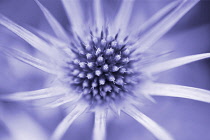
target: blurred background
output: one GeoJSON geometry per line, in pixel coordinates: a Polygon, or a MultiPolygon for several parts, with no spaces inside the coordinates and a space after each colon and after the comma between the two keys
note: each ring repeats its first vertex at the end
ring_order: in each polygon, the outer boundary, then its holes
{"type": "MultiPolygon", "coordinates": [[[[140,109],[143,112],[159,124],[174,136],[176,140],[210,140],[210,104],[185,99],[164,97],[156,97],[157,104],[148,103],[140,109]]],[[[65,117],[67,110],[60,108],[52,110],[45,110],[39,107],[31,106],[31,102],[23,103],[19,103],[0,102],[0,140],[26,140],[34,138],[34,140],[47,140],[60,121],[65,117]]],[[[202,0],[189,12],[163,37],[153,46],[155,52],[161,49],[171,50],[172,52],[163,59],[170,59],[188,55],[210,52],[210,1],[206,0],[202,0]]],[[[44,87],[50,81],[48,80],[49,75],[41,71],[0,53],[0,94],[10,93],[20,91],[36,90],[44,87]]],[[[0,13],[26,28],[39,28],[49,33],[53,33],[39,8],[33,0],[0,0],[0,13]]],[[[169,83],[195,87],[210,90],[210,59],[200,61],[159,74],[156,81],[160,82],[169,83]]],[[[119,118],[110,118],[107,124],[107,140],[155,140],[151,133],[131,118],[124,114],[119,118]]],[[[131,22],[134,26],[142,23],[148,19],[160,9],[171,1],[169,0],[137,0],[133,10],[133,14],[131,22]]],[[[67,140],[71,139],[76,140],[91,140],[93,124],[93,114],[89,113],[82,116],[76,120],[66,133],[62,140],[67,140]]],[[[15,47],[25,51],[35,56],[41,55],[21,39],[0,25],[0,46],[15,47]]],[[[40,0],[53,14],[67,30],[69,24],[62,5],[59,0],[51,0],[50,2],[45,0],[40,0]]],[[[103,4],[108,16],[112,16],[118,8],[120,4],[120,0],[108,0],[103,4]]],[[[92,0],[83,0],[82,3],[84,7],[89,4],[92,0]]]]}

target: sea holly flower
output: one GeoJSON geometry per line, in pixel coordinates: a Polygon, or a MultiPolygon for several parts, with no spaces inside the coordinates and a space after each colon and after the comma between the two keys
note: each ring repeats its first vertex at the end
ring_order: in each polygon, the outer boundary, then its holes
{"type": "Polygon", "coordinates": [[[0,50],[6,54],[43,71],[53,75],[55,77],[54,84],[47,88],[33,91],[15,93],[1,96],[1,100],[18,101],[23,101],[43,99],[53,97],[54,101],[43,106],[45,107],[54,108],[68,103],[73,109],[63,120],[58,126],[52,136],[52,140],[60,140],[64,134],[73,122],[76,119],[82,114],[92,111],[95,115],[93,134],[93,140],[105,140],[106,136],[106,122],[107,116],[110,111],[118,115],[122,112],[126,113],[150,131],[157,139],[164,140],[173,140],[172,136],[158,124],[141,112],[137,107],[144,103],[144,100],[148,99],[155,103],[153,96],[164,96],[185,98],[210,103],[210,91],[196,88],[178,85],[159,83],[153,81],[153,76],[165,71],[196,61],[203,59],[210,58],[210,53],[197,54],[174,59],[163,62],[155,63],[156,57],[150,57],[148,53],[154,43],[159,39],[177,23],[194,5],[198,3],[198,0],[180,0],[171,2],[159,11],[141,26],[135,27],[129,26],[129,21],[135,1],[129,1],[123,0],[114,18],[105,18],[103,5],[105,1],[99,0],[93,0],[90,9],[94,12],[87,23],[85,13],[79,0],[62,0],[68,19],[71,24],[70,31],[65,30],[49,11],[37,0],[35,0],[52,28],[56,36],[51,35],[37,29],[32,32],[24,28],[2,15],[0,17],[0,24],[13,32],[30,44],[33,47],[45,55],[49,61],[37,58],[14,48],[1,47],[0,50]]]}

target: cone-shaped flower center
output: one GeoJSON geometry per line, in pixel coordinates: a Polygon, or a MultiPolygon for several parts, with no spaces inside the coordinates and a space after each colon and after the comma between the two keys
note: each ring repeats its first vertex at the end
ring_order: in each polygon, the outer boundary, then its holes
{"type": "Polygon", "coordinates": [[[127,47],[125,43],[117,41],[117,38],[107,37],[103,38],[103,37],[92,37],[88,45],[81,44],[81,50],[72,49],[76,56],[76,57],[72,63],[72,69],[69,73],[72,77],[72,81],[71,86],[82,94],[85,99],[92,102],[97,103],[103,103],[107,102],[111,100],[116,100],[122,97],[128,91],[125,87],[133,85],[129,78],[131,78],[134,73],[132,71],[132,62],[130,59],[130,51],[127,47]]]}

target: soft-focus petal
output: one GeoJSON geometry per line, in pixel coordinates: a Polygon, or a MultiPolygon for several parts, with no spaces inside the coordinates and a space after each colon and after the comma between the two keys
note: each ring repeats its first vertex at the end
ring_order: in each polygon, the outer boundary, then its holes
{"type": "Polygon", "coordinates": [[[29,55],[26,53],[20,51],[16,49],[9,48],[3,47],[5,48],[1,47],[0,50],[6,54],[19,60],[34,67],[44,71],[48,73],[57,75],[60,72],[55,70],[57,69],[48,63],[34,57],[29,55]]]}
{"type": "Polygon", "coordinates": [[[0,97],[0,100],[17,101],[22,101],[33,100],[45,98],[48,98],[61,95],[64,94],[66,94],[67,90],[62,87],[49,87],[51,88],[42,89],[33,91],[19,92],[11,94],[5,95],[6,94],[2,94],[0,97]]]}
{"type": "Polygon", "coordinates": [[[149,84],[149,88],[147,87],[145,87],[141,90],[146,94],[148,94],[154,96],[163,96],[176,97],[190,99],[205,102],[210,103],[210,91],[202,89],[190,87],[177,85],[169,84],[153,83],[155,84],[149,84]]]}
{"type": "Polygon", "coordinates": [[[20,37],[22,38],[35,48],[43,53],[50,55],[49,50],[53,49],[44,41],[38,37],[34,34],[22,27],[16,24],[12,21],[2,15],[0,15],[0,24],[4,26],[16,34],[20,37]]]}
{"type": "Polygon", "coordinates": [[[170,60],[156,64],[154,64],[148,67],[142,69],[145,73],[154,74],[162,72],[168,70],[184,65],[190,63],[200,60],[208,58],[210,58],[210,53],[203,53],[205,54],[200,54],[188,56],[183,57],[170,60]]]}
{"type": "Polygon", "coordinates": [[[198,0],[192,0],[194,1],[188,0],[183,0],[173,11],[168,14],[160,21],[147,32],[143,35],[141,37],[135,45],[137,48],[138,46],[137,52],[136,50],[134,54],[138,54],[139,52],[143,52],[147,50],[149,48],[159,39],[175,25],[179,20],[181,18],[197,3],[200,1],[198,0]]]}
{"type": "Polygon", "coordinates": [[[106,117],[107,113],[104,111],[100,111],[100,110],[96,112],[95,113],[95,119],[93,131],[93,140],[106,140],[106,117]]]}
{"type": "Polygon", "coordinates": [[[48,22],[57,36],[57,37],[66,41],[66,43],[69,39],[68,36],[65,31],[61,25],[48,10],[37,0],[35,0],[35,1],[42,11],[46,18],[48,22]]]}
{"type": "Polygon", "coordinates": [[[134,107],[131,107],[127,106],[122,110],[137,121],[150,131],[158,140],[174,140],[170,134],[155,122],[145,115],[139,111],[134,107]]]}
{"type": "Polygon", "coordinates": [[[84,33],[83,26],[85,25],[84,18],[83,10],[81,4],[79,0],[62,0],[62,2],[64,6],[65,10],[67,14],[67,16],[71,24],[73,32],[75,32],[79,35],[83,37],[84,37],[84,33]]]}
{"type": "Polygon", "coordinates": [[[55,140],[60,140],[64,134],[70,126],[74,121],[76,119],[82,114],[84,113],[88,106],[86,105],[88,104],[83,104],[81,103],[77,105],[76,106],[63,120],[58,126],[54,132],[52,138],[50,139],[55,140]]]}

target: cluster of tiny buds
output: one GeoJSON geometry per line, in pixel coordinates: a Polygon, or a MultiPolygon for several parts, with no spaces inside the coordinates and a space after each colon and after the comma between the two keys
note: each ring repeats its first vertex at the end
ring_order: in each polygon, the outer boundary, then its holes
{"type": "Polygon", "coordinates": [[[84,45],[84,43],[80,43],[79,49],[75,49],[76,47],[72,48],[72,50],[75,54],[75,59],[67,64],[72,66],[69,70],[68,75],[71,79],[70,86],[76,90],[82,95],[84,99],[93,103],[99,103],[99,104],[108,102],[111,100],[116,100],[121,98],[126,92],[126,86],[132,85],[131,78],[133,74],[132,69],[132,62],[130,59],[130,53],[131,53],[129,49],[123,41],[117,41],[117,38],[109,37],[92,37],[88,44],[84,45]]]}

